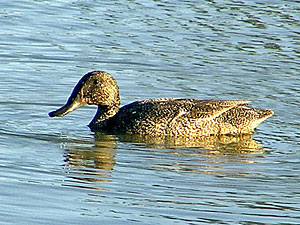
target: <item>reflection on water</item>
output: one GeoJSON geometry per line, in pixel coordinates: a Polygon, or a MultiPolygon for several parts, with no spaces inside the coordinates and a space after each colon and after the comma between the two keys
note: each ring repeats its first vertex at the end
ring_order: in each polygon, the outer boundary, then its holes
{"type": "Polygon", "coordinates": [[[68,173],[68,177],[73,179],[77,182],[73,186],[85,188],[93,188],[85,185],[80,186],[78,183],[83,182],[83,183],[98,182],[109,182],[110,172],[115,164],[115,154],[116,142],[113,136],[107,135],[100,136],[95,141],[94,145],[90,145],[86,146],[83,144],[79,146],[74,147],[70,147],[65,154],[65,160],[67,163],[68,173]]]}
{"type": "MultiPolygon", "coordinates": [[[[116,163],[115,157],[117,153],[114,151],[117,147],[118,143],[126,143],[134,145],[138,144],[139,149],[145,151],[158,151],[160,155],[164,155],[165,160],[173,155],[177,156],[167,163],[162,166],[168,170],[175,167],[180,170],[191,172],[200,172],[219,175],[223,172],[217,171],[214,172],[210,169],[220,169],[220,166],[216,167],[215,164],[220,160],[219,156],[234,156],[236,161],[244,163],[252,163],[253,161],[249,159],[248,155],[254,153],[262,153],[263,149],[260,144],[252,138],[252,135],[229,136],[225,135],[204,137],[192,138],[180,138],[162,137],[164,138],[133,135],[122,135],[118,136],[108,135],[101,133],[94,134],[94,144],[86,146],[86,144],[68,148],[65,154],[65,160],[67,164],[67,169],[68,177],[77,183],[70,185],[78,187],[101,190],[101,188],[93,186],[90,182],[109,182],[112,170],[116,163]],[[197,157],[203,157],[202,161],[197,157]],[[182,157],[189,157],[188,160],[182,157]],[[182,164],[177,162],[182,160],[182,164]]],[[[159,163],[154,162],[154,167],[162,167],[159,163]]]]}
{"type": "Polygon", "coordinates": [[[244,135],[232,136],[228,135],[210,136],[202,136],[194,138],[186,137],[176,137],[178,138],[170,137],[153,137],[133,135],[123,135],[119,136],[119,140],[124,142],[145,143],[145,147],[150,148],[159,148],[163,149],[170,148],[197,148],[201,149],[212,150],[211,153],[215,154],[217,153],[221,154],[225,154],[234,153],[232,154],[241,153],[241,154],[246,153],[256,152],[262,149],[260,145],[252,137],[252,135],[244,135]]]}
{"type": "Polygon", "coordinates": [[[116,147],[116,141],[112,137],[107,135],[105,136],[103,135],[95,140],[95,145],[90,147],[76,147],[70,148],[66,154],[65,153],[66,160],[70,166],[93,168],[107,170],[111,170],[115,163],[114,158],[115,152],[113,151],[116,147]]]}
{"type": "MultiPolygon", "coordinates": [[[[163,162],[156,162],[153,166],[156,170],[173,172],[178,173],[179,171],[184,172],[209,174],[216,176],[246,176],[253,175],[240,171],[229,171],[223,167],[223,163],[227,164],[228,163],[233,165],[236,163],[256,163],[255,159],[258,157],[258,154],[262,154],[265,150],[258,142],[253,139],[252,135],[246,135],[230,136],[226,135],[212,136],[206,136],[195,138],[159,138],[124,135],[118,138],[123,142],[144,143],[144,148],[153,149],[157,150],[161,149],[161,155],[163,155],[163,162]]],[[[139,149],[143,146],[139,145],[139,149]]]]}

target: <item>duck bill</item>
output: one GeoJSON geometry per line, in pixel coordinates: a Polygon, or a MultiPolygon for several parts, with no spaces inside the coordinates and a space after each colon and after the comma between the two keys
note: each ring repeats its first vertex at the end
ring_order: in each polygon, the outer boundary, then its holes
{"type": "Polygon", "coordinates": [[[74,97],[73,94],[72,94],[65,105],[58,109],[49,113],[49,116],[52,117],[62,117],[75,110],[84,105],[85,103],[81,101],[79,96],[78,95],[74,97]]]}

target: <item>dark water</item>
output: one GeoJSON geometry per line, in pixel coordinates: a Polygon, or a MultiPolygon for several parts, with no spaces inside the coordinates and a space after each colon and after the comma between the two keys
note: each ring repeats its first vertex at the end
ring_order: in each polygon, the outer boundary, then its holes
{"type": "Polygon", "coordinates": [[[184,1],[62,1],[4,1],[0,2],[0,77],[0,224],[236,224],[300,224],[300,193],[299,189],[300,155],[300,87],[300,1],[184,1]],[[200,139],[194,142],[141,140],[135,137],[102,135],[91,133],[87,126],[95,111],[94,107],[82,108],[64,118],[50,119],[47,114],[64,103],[73,87],[83,74],[93,70],[105,70],[115,77],[120,87],[122,105],[136,100],[157,97],[178,97],[208,99],[250,99],[254,107],[274,109],[275,114],[260,126],[253,137],[209,139],[200,139]]]}

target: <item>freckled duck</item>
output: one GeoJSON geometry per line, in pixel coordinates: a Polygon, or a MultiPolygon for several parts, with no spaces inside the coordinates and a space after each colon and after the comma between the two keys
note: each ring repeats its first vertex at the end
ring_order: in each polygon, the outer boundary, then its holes
{"type": "Polygon", "coordinates": [[[247,107],[249,101],[245,100],[202,100],[190,99],[158,98],[134,102],[120,108],[120,104],[119,89],[116,80],[108,73],[101,71],[94,71],[84,75],[75,87],[71,95],[65,105],[55,111],[49,113],[49,117],[61,117],[86,104],[99,106],[97,112],[89,126],[92,131],[102,131],[117,134],[134,134],[154,136],[182,136],[191,137],[208,135],[231,134],[251,134],[257,126],[267,118],[273,115],[272,111],[268,109],[256,109],[247,107]]]}

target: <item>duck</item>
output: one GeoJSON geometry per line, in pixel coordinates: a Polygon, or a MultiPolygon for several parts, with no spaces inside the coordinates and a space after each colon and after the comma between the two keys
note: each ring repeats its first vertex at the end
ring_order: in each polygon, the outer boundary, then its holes
{"type": "Polygon", "coordinates": [[[84,105],[95,105],[98,107],[95,116],[88,125],[92,132],[103,132],[113,134],[131,134],[144,136],[161,137],[165,136],[178,137],[191,137],[217,135],[229,135],[252,134],[255,128],[266,119],[275,113],[269,109],[259,109],[248,107],[250,101],[246,100],[208,100],[192,99],[170,98],[158,98],[136,101],[120,107],[120,99],[119,88],[117,82],[109,73],[102,71],[93,71],[86,74],[82,77],[74,88],[66,103],[58,109],[49,113],[49,117],[62,117],[84,105]]]}

